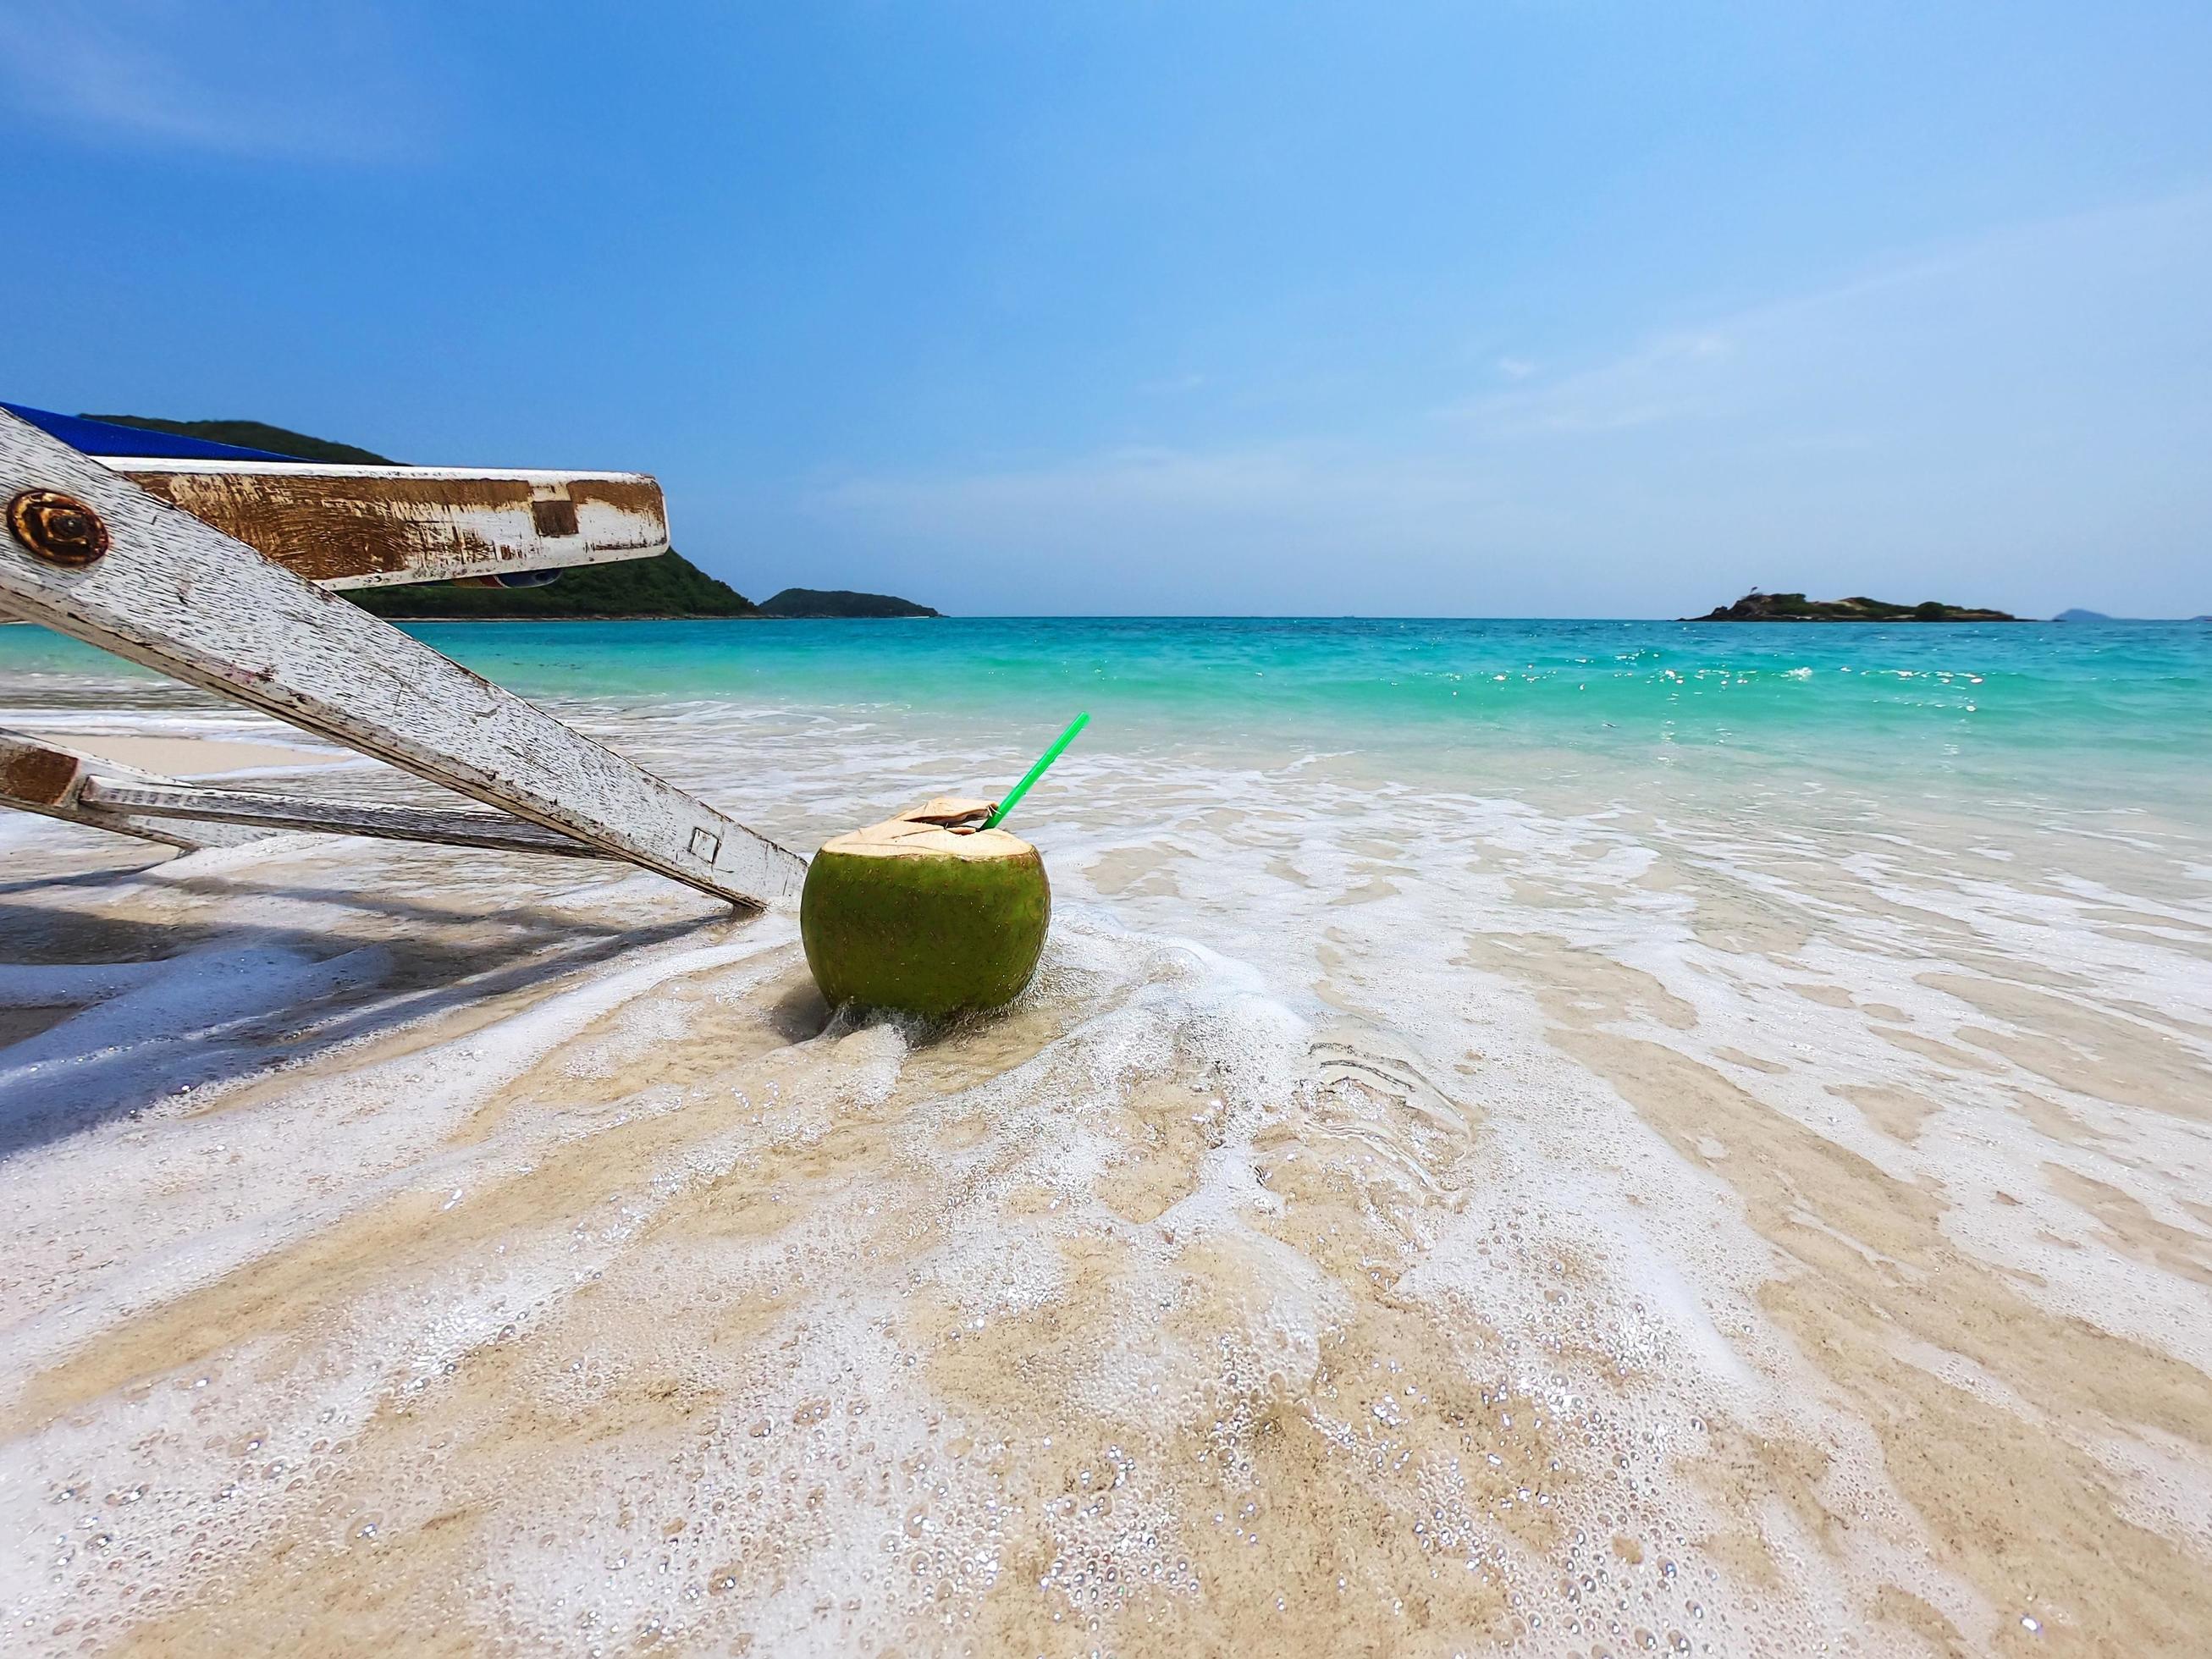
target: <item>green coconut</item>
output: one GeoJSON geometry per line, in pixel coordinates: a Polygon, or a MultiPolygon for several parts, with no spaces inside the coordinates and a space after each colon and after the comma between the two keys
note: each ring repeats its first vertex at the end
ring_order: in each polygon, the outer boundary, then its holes
{"type": "Polygon", "coordinates": [[[852,1004],[933,1018],[1003,1006],[1018,995],[1032,979],[1047,935],[1051,896],[1042,860],[1033,847],[1004,830],[979,828],[994,803],[940,798],[893,819],[835,838],[823,846],[810,866],[801,900],[801,938],[810,969],[831,1006],[852,1004]]]}

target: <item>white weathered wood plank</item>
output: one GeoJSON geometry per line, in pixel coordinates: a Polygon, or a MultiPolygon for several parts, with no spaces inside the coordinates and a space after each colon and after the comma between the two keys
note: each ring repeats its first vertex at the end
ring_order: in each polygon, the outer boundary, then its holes
{"type": "Polygon", "coordinates": [[[150,818],[181,819],[481,848],[600,860],[611,856],[599,848],[509,815],[466,808],[422,807],[402,804],[338,800],[204,787],[164,779],[137,780],[94,775],[78,790],[78,803],[85,807],[150,818]]]}
{"type": "Polygon", "coordinates": [[[312,580],[337,589],[461,580],[656,556],[670,548],[665,505],[658,483],[645,474],[352,465],[313,463],[109,459],[99,462],[312,580]]]}
{"type": "Polygon", "coordinates": [[[53,489],[87,502],[105,520],[111,547],[97,562],[75,568],[48,563],[0,533],[0,606],[389,762],[415,774],[736,903],[759,906],[796,893],[806,867],[799,858],[363,611],[28,425],[0,411],[0,503],[27,489],[53,489]]]}
{"type": "Polygon", "coordinates": [[[188,851],[240,844],[267,832],[225,823],[194,825],[97,807],[84,801],[84,790],[98,771],[131,783],[167,783],[170,781],[42,738],[0,728],[0,805],[188,851]]]}

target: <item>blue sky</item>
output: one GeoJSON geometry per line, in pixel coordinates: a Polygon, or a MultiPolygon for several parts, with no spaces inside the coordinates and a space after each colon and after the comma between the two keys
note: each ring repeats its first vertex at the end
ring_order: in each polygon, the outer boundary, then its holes
{"type": "Polygon", "coordinates": [[[1664,616],[1705,607],[1752,586],[2160,615],[2212,611],[2212,11],[2197,3],[731,3],[629,7],[0,2],[0,179],[18,231],[0,272],[0,397],[63,409],[258,417],[425,462],[643,467],[667,485],[679,548],[751,594],[796,584],[893,590],[958,611],[1664,616]]]}

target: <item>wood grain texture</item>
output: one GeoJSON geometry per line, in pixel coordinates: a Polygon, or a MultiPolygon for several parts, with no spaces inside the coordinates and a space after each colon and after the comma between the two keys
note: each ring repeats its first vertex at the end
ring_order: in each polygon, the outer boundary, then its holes
{"type": "Polygon", "coordinates": [[[106,521],[112,550],[94,564],[72,569],[43,563],[11,538],[0,538],[0,607],[386,761],[418,775],[738,904],[757,907],[796,893],[805,872],[804,860],[376,618],[21,421],[0,412],[0,501],[29,488],[58,489],[92,505],[106,521]]]}
{"type": "Polygon", "coordinates": [[[270,462],[107,460],[100,463],[313,581],[337,589],[424,583],[659,556],[670,548],[662,492],[653,479],[641,474],[494,471],[270,462]]]}
{"type": "Polygon", "coordinates": [[[189,851],[250,842],[266,831],[222,823],[190,824],[96,806],[84,801],[83,792],[97,771],[125,783],[168,784],[172,781],[42,738],[0,728],[0,805],[189,851]]]}
{"type": "Polygon", "coordinates": [[[604,860],[608,853],[528,821],[485,811],[322,799],[210,787],[158,778],[138,780],[103,775],[89,778],[78,790],[77,801],[85,807],[155,819],[178,819],[473,847],[604,860]]]}

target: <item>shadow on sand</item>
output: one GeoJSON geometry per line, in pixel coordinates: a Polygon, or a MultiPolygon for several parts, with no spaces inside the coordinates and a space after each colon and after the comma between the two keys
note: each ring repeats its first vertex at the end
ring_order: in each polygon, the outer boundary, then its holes
{"type": "MultiPolygon", "coordinates": [[[[143,872],[125,869],[13,882],[0,891],[0,1159],[137,1112],[167,1096],[302,1065],[333,1050],[466,1008],[489,1018],[539,1000],[623,957],[688,937],[708,943],[750,921],[719,909],[625,927],[540,905],[502,908],[489,927],[482,910],[384,890],[289,884],[230,873],[187,878],[174,887],[209,899],[211,914],[240,899],[284,901],[331,910],[327,926],[246,926],[180,920],[151,922],[103,915],[82,907],[87,890],[132,880],[143,872]]],[[[817,1016],[795,1007],[787,1016],[795,1028],[817,1016]]]]}

